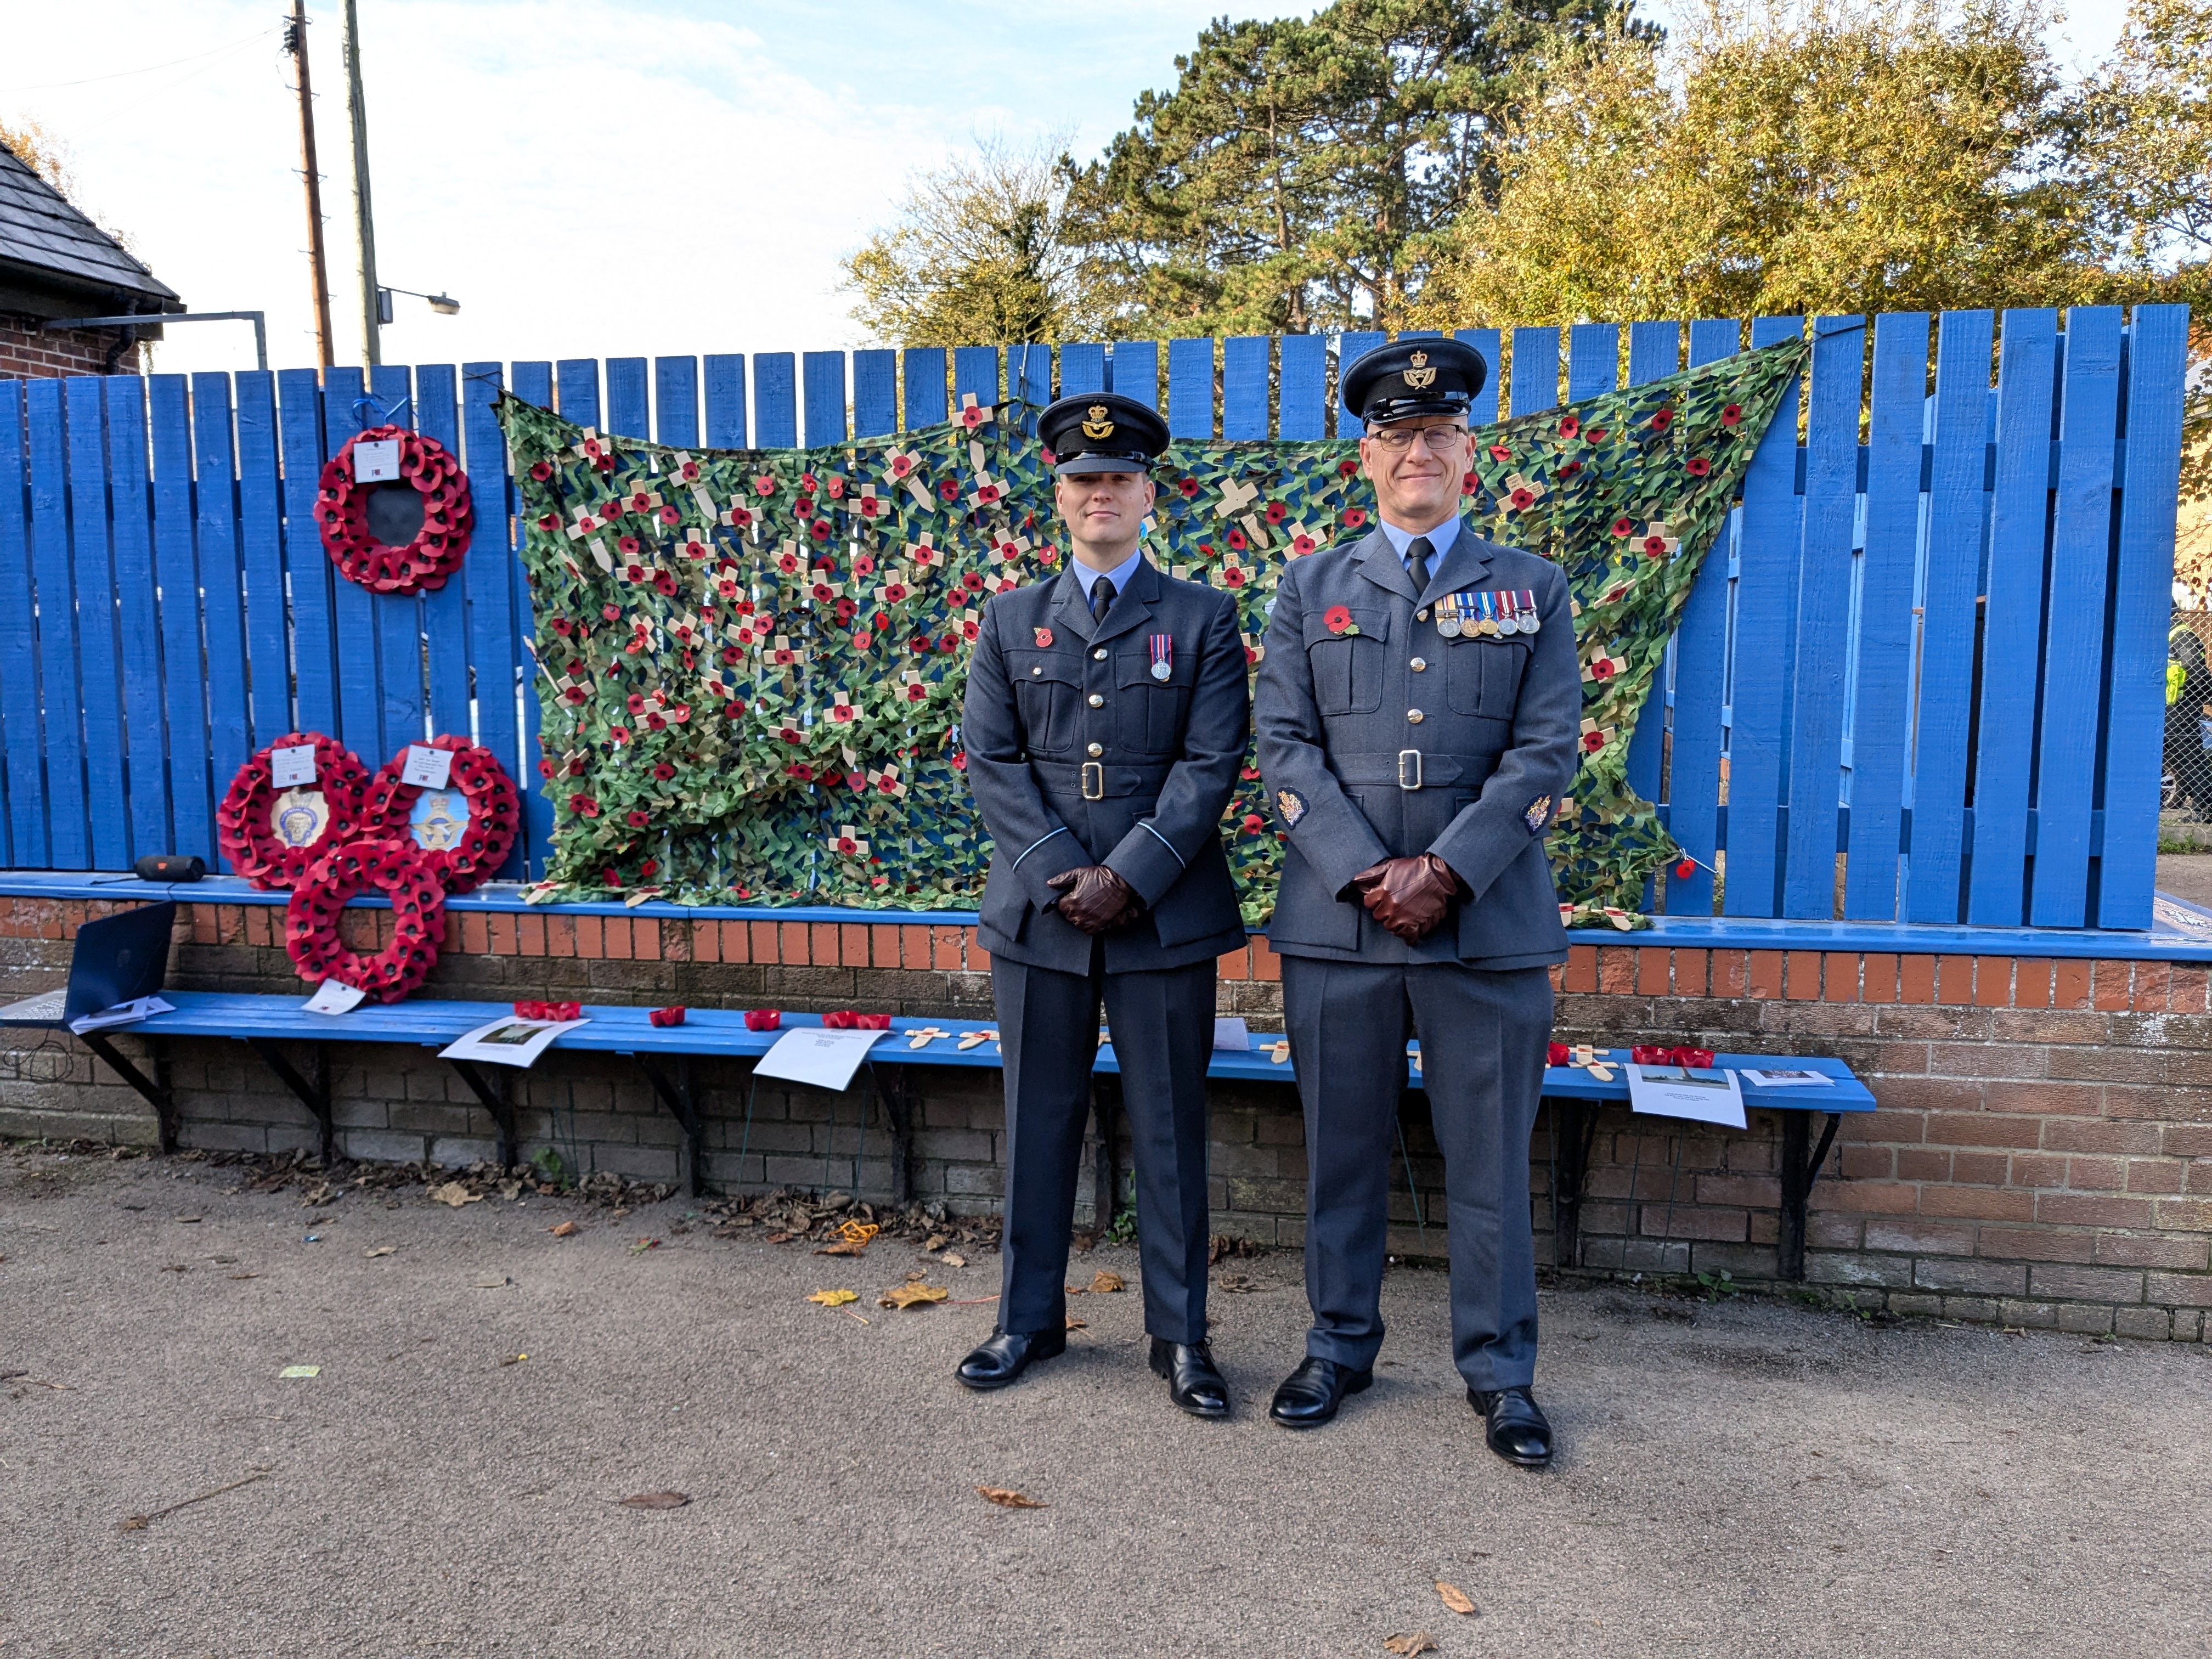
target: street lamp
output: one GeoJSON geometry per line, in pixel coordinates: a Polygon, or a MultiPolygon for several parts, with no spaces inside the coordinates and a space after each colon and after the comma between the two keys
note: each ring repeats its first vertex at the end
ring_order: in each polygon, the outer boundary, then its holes
{"type": "Polygon", "coordinates": [[[432,295],[389,287],[380,287],[377,291],[378,320],[380,325],[390,325],[393,321],[393,294],[404,294],[424,299],[434,313],[443,315],[456,315],[460,308],[459,302],[443,293],[432,295]]]}

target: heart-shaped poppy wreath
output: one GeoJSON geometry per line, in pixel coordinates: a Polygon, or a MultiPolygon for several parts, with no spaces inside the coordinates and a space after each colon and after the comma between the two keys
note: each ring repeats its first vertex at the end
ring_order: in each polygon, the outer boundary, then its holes
{"type": "Polygon", "coordinates": [[[441,587],[468,550],[474,526],[470,482],[454,456],[435,440],[398,426],[385,425],[359,432],[322,468],[314,514],[325,549],[343,575],[374,592],[406,596],[441,587]],[[421,529],[405,546],[392,546],[379,541],[368,531],[368,497],[380,484],[356,483],[352,453],[358,443],[396,439],[399,446],[400,480],[421,492],[423,515],[421,529]]]}
{"type": "Polygon", "coordinates": [[[436,736],[426,746],[453,753],[448,787],[460,794],[468,805],[469,817],[451,847],[424,847],[410,831],[411,817],[423,788],[403,781],[409,750],[404,746],[372,781],[361,817],[365,832],[410,839],[417,843],[423,862],[449,893],[469,892],[502,867],[518,835],[520,814],[518,791],[492,751],[455,736],[436,736]]]}
{"type": "Polygon", "coordinates": [[[219,848],[234,872],[259,889],[294,888],[310,866],[327,849],[353,838],[359,831],[370,777],[359,758],[335,740],[319,732],[289,732],[254,754],[239,770],[217,811],[219,848]],[[312,744],[315,750],[315,782],[309,787],[322,797],[327,817],[320,832],[305,842],[294,843],[278,836],[273,821],[281,794],[273,781],[273,750],[312,744]]]}
{"type": "Polygon", "coordinates": [[[356,839],[326,852],[308,871],[306,880],[293,894],[287,914],[287,950],[303,977],[316,981],[332,978],[386,1002],[397,1002],[418,988],[436,961],[444,931],[444,891],[417,847],[409,839],[374,836],[356,839]],[[390,898],[394,919],[392,939],[380,951],[364,957],[343,943],[340,924],[349,898],[373,888],[390,898]]]}

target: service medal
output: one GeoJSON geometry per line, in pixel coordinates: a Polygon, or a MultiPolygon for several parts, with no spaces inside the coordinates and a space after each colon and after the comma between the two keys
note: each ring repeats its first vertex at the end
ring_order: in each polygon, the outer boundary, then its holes
{"type": "Polygon", "coordinates": [[[1499,612],[1498,623],[1501,633],[1507,635],[1516,635],[1521,630],[1514,596],[1511,592],[1501,590],[1498,594],[1497,602],[1499,612]]]}
{"type": "Polygon", "coordinates": [[[1496,594],[1490,591],[1482,591],[1474,595],[1480,617],[1476,625],[1478,632],[1485,637],[1495,637],[1499,630],[1497,617],[1496,594]]]}
{"type": "Polygon", "coordinates": [[[1522,602],[1521,618],[1521,632],[1533,635],[1540,628],[1540,619],[1537,611],[1536,599],[1533,590],[1520,590],[1517,594],[1522,602]]]}
{"type": "Polygon", "coordinates": [[[1172,636],[1169,635],[1150,635],[1151,675],[1155,681],[1165,683],[1171,678],[1172,636]]]}
{"type": "Polygon", "coordinates": [[[1437,630],[1440,636],[1448,639],[1456,639],[1462,632],[1460,606],[1461,595],[1455,593],[1443,596],[1437,605],[1437,630]]]}

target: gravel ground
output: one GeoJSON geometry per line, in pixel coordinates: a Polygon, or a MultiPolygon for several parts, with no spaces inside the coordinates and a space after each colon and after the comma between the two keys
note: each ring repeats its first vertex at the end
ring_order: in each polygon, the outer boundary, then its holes
{"type": "Polygon", "coordinates": [[[1132,1293],[1079,1296],[1070,1352],[999,1395],[968,1395],[948,1373],[993,1322],[988,1303],[890,1312],[875,1299],[918,1266],[958,1299],[996,1290],[995,1255],[953,1269],[881,1242],[856,1261],[710,1234],[678,1200],[626,1215],[545,1197],[442,1207],[416,1187],[302,1210],[300,1193],[241,1192],[234,1169],[0,1152],[0,1656],[1385,1656],[1389,1636],[1426,1631],[1445,1659],[1479,1655],[2203,1655],[2212,1567],[2212,1352],[1917,1323],[1883,1327],[1783,1304],[1668,1303],[1626,1286],[1548,1292],[1540,1390],[1565,1443],[1552,1471],[1516,1472],[1486,1454],[1449,1359],[1443,1276],[1396,1272],[1384,1290],[1392,1335],[1377,1385],[1328,1429],[1293,1437],[1264,1420],[1266,1394],[1299,1356],[1304,1307],[1294,1256],[1221,1263],[1215,1341],[1238,1405],[1226,1425],[1182,1417],[1145,1368],[1134,1251],[1100,1248],[1071,1273],[1120,1272],[1132,1293]],[[977,1486],[1018,1489],[1046,1506],[1011,1511],[980,1499],[977,1486]],[[624,1496],[672,1489],[691,1499],[672,1510],[623,1507],[624,1496]],[[118,1523],[254,1475],[258,1479],[125,1530],[118,1523]],[[1463,1589],[1478,1614],[1447,1611],[1436,1581],[1463,1589]],[[804,1299],[833,1286],[861,1292],[848,1310],[804,1299]]]}

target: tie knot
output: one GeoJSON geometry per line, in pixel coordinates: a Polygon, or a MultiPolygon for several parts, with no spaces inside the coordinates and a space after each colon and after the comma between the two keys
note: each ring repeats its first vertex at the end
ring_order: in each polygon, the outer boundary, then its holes
{"type": "Polygon", "coordinates": [[[1117,591],[1110,577],[1102,574],[1096,579],[1092,589],[1093,600],[1103,600],[1109,603],[1115,595],[1117,591]]]}
{"type": "Polygon", "coordinates": [[[1419,536],[1413,538],[1407,545],[1407,557],[1425,561],[1432,556],[1434,550],[1431,541],[1426,536],[1419,536]]]}

